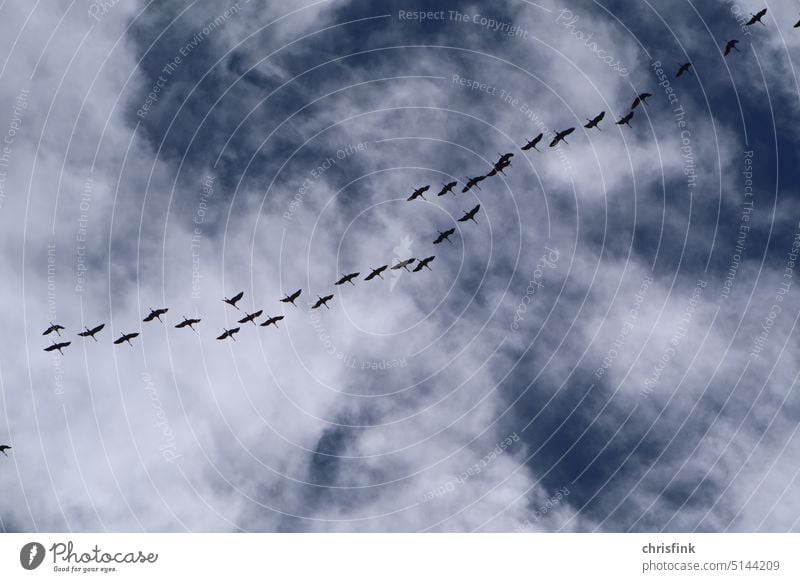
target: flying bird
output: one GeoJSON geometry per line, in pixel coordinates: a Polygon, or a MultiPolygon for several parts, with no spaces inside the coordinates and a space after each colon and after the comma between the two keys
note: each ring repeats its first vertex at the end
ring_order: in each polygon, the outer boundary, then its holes
{"type": "Polygon", "coordinates": [[[361,272],[356,272],[346,275],[343,274],[341,278],[334,285],[341,285],[345,283],[351,283],[349,284],[354,285],[352,280],[358,276],[361,272]]]}
{"type": "Polygon", "coordinates": [[[286,303],[290,303],[296,307],[295,300],[301,295],[302,289],[298,289],[294,294],[288,295],[284,298],[279,301],[286,303]]]}
{"type": "Polygon", "coordinates": [[[188,326],[194,331],[193,325],[199,323],[202,319],[188,319],[183,315],[183,321],[175,325],[174,327],[179,329],[188,326]]]}
{"type": "Polygon", "coordinates": [[[508,162],[510,162],[510,158],[514,157],[514,153],[507,153],[505,154],[499,154],[500,156],[498,163],[500,163],[504,164],[508,162]]]}
{"type": "Polygon", "coordinates": [[[393,270],[398,270],[402,268],[408,271],[408,266],[413,263],[416,259],[412,257],[404,261],[400,261],[395,264],[395,265],[390,268],[393,270]]]}
{"type": "Polygon", "coordinates": [[[576,128],[572,127],[556,133],[554,139],[550,142],[549,147],[555,147],[560,141],[564,141],[565,144],[569,144],[567,143],[565,138],[572,133],[576,128]]]}
{"type": "Polygon", "coordinates": [[[238,321],[238,323],[243,324],[250,322],[256,325],[254,319],[261,316],[263,310],[259,310],[251,314],[246,314],[246,316],[238,321]]]}
{"type": "Polygon", "coordinates": [[[794,24],[794,28],[800,28],[800,20],[798,21],[794,24]]]}
{"type": "Polygon", "coordinates": [[[457,181],[453,181],[451,182],[446,183],[448,184],[443,184],[443,188],[441,189],[437,195],[438,196],[442,196],[448,193],[455,194],[452,189],[457,185],[457,181]]]}
{"type": "Polygon", "coordinates": [[[61,354],[63,355],[62,349],[70,345],[72,343],[70,342],[65,342],[55,343],[55,342],[50,346],[44,349],[44,351],[50,352],[56,350],[61,354]]]}
{"type": "Polygon", "coordinates": [[[387,269],[389,265],[384,265],[378,268],[374,269],[370,267],[371,273],[366,276],[364,280],[368,281],[376,277],[383,279],[381,273],[387,269]]]}
{"type": "Polygon", "coordinates": [[[149,322],[155,319],[157,319],[161,322],[160,316],[165,314],[168,312],[168,308],[163,308],[154,310],[150,307],[150,313],[143,320],[143,322],[149,322]]]}
{"type": "Polygon", "coordinates": [[[526,143],[521,149],[525,151],[532,149],[539,151],[536,146],[543,138],[543,133],[540,133],[534,138],[526,143]]]}
{"type": "Polygon", "coordinates": [[[241,292],[237,294],[230,298],[223,298],[223,302],[224,302],[232,306],[237,309],[239,309],[236,303],[241,300],[245,292],[241,292]]]}
{"type": "Polygon", "coordinates": [[[684,73],[689,72],[691,72],[689,70],[692,66],[692,62],[688,62],[681,64],[677,72],[676,77],[676,78],[681,77],[684,73]]]}
{"type": "Polygon", "coordinates": [[[5,451],[7,450],[11,450],[12,447],[7,445],[0,445],[0,452],[5,455],[4,456],[8,457],[8,456],[5,451]]]}
{"type": "Polygon", "coordinates": [[[455,233],[455,228],[452,228],[445,231],[438,231],[439,235],[433,242],[433,244],[439,244],[446,240],[451,244],[454,244],[449,239],[450,236],[455,233]]]}
{"type": "Polygon", "coordinates": [[[104,324],[101,324],[91,329],[86,327],[84,332],[77,333],[79,337],[90,337],[94,340],[97,341],[95,334],[102,330],[104,328],[104,324]]]}
{"type": "Polygon", "coordinates": [[[504,174],[503,170],[511,165],[510,161],[505,161],[501,160],[496,163],[493,167],[491,171],[487,174],[487,178],[495,175],[499,172],[504,174]]]}
{"type": "Polygon", "coordinates": [[[474,186],[481,190],[481,189],[478,185],[478,183],[486,178],[486,176],[479,176],[472,178],[468,177],[468,181],[466,182],[465,186],[462,190],[462,194],[468,191],[474,186]]]}
{"type": "Polygon", "coordinates": [[[631,110],[629,113],[624,116],[618,121],[615,124],[620,125],[624,124],[630,127],[630,121],[633,117],[635,112],[631,110]]]}
{"type": "Polygon", "coordinates": [[[48,335],[53,332],[56,332],[59,337],[60,335],[60,330],[64,330],[66,328],[63,326],[50,322],[50,326],[41,334],[44,335],[48,335]]]}
{"type": "Polygon", "coordinates": [[[140,335],[137,331],[134,333],[122,334],[118,339],[113,342],[115,344],[121,344],[125,342],[132,346],[132,344],[130,340],[140,335]]]}
{"type": "Polygon", "coordinates": [[[761,19],[767,14],[767,9],[765,8],[755,14],[751,15],[751,19],[744,25],[750,26],[756,23],[756,22],[760,23],[765,26],[761,19]]]}
{"type": "Polygon", "coordinates": [[[631,110],[635,109],[640,103],[646,105],[646,99],[652,96],[651,94],[647,93],[642,93],[638,95],[637,96],[631,106],[631,110]]]}
{"type": "Polygon", "coordinates": [[[407,201],[412,201],[420,197],[425,199],[424,194],[430,187],[428,184],[415,190],[407,199],[407,201]]]}
{"type": "Polygon", "coordinates": [[[434,260],[435,256],[430,256],[426,258],[419,261],[417,265],[413,270],[413,272],[418,272],[425,268],[432,270],[428,265],[434,260]]]}
{"type": "Polygon", "coordinates": [[[735,39],[728,41],[725,47],[724,52],[724,56],[726,56],[733,50],[737,50],[735,51],[740,52],[738,48],[736,48],[739,41],[735,39]]]}
{"type": "Polygon", "coordinates": [[[224,328],[224,330],[222,334],[215,339],[219,340],[223,340],[229,338],[235,341],[234,335],[240,331],[240,328],[236,327],[229,330],[224,328]]]}
{"type": "Polygon", "coordinates": [[[464,211],[464,216],[458,219],[458,222],[465,222],[471,220],[477,224],[475,217],[478,212],[480,208],[480,204],[479,204],[469,211],[464,211]]]}
{"type": "Polygon", "coordinates": [[[275,325],[276,329],[278,327],[277,324],[278,321],[283,320],[285,316],[276,316],[272,317],[268,317],[268,319],[259,325],[266,327],[270,325],[275,325]]]}
{"type": "Polygon", "coordinates": [[[318,296],[318,301],[315,302],[311,307],[311,309],[316,309],[323,305],[327,308],[329,309],[327,302],[333,298],[333,294],[322,297],[318,296]]]}
{"type": "Polygon", "coordinates": [[[583,126],[586,128],[596,128],[600,131],[602,131],[598,126],[599,122],[603,119],[605,115],[605,111],[603,111],[595,117],[591,119],[587,119],[588,123],[583,126]]]}

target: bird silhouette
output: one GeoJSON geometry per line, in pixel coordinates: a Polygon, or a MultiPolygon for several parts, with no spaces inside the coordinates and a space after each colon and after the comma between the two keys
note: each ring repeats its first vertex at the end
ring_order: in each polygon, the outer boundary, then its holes
{"type": "Polygon", "coordinates": [[[529,141],[521,148],[523,151],[527,151],[531,149],[536,149],[536,151],[540,151],[535,147],[543,138],[544,133],[539,133],[536,137],[529,141]]]}
{"type": "Polygon", "coordinates": [[[65,329],[65,327],[58,324],[56,324],[52,322],[50,322],[50,326],[41,334],[44,335],[48,335],[54,332],[59,336],[60,336],[60,331],[65,329]]]}
{"type": "Polygon", "coordinates": [[[453,188],[457,185],[458,181],[452,181],[445,184],[443,184],[443,188],[438,192],[437,196],[442,196],[448,193],[455,195],[453,188]]]}
{"type": "Polygon", "coordinates": [[[283,320],[285,316],[276,316],[272,317],[268,317],[268,319],[259,325],[266,327],[270,325],[275,325],[276,329],[278,327],[277,322],[283,320]]]}
{"type": "Polygon", "coordinates": [[[739,41],[735,39],[734,39],[727,42],[724,51],[724,56],[726,56],[733,50],[737,50],[735,51],[740,52],[738,48],[737,47],[737,43],[738,45],[739,41]]]}
{"type": "Polygon", "coordinates": [[[554,139],[550,142],[549,147],[555,147],[560,141],[564,141],[565,144],[569,144],[568,143],[565,138],[572,133],[576,129],[572,127],[556,133],[554,139]]]}
{"type": "Polygon", "coordinates": [[[633,117],[635,112],[631,110],[631,111],[624,116],[618,121],[615,124],[620,125],[624,124],[630,127],[630,121],[633,117]]]}
{"type": "Polygon", "coordinates": [[[341,285],[345,283],[349,283],[354,286],[353,279],[360,275],[359,271],[346,275],[342,274],[342,276],[334,285],[341,285]]]}
{"type": "Polygon", "coordinates": [[[12,447],[8,445],[0,445],[0,451],[4,456],[8,457],[8,456],[5,451],[13,449],[12,448],[12,447]]]}
{"type": "Polygon", "coordinates": [[[413,193],[407,199],[407,201],[412,201],[420,197],[425,199],[424,194],[431,186],[427,185],[416,189],[415,189],[413,193]]]}
{"type": "Polygon", "coordinates": [[[389,265],[384,265],[380,267],[375,269],[370,267],[371,272],[365,278],[366,282],[376,277],[383,279],[381,273],[387,269],[389,265]]]}
{"type": "Polygon", "coordinates": [[[240,328],[236,327],[229,330],[224,328],[224,330],[222,334],[215,339],[219,340],[223,340],[229,338],[235,341],[234,335],[240,331],[240,328]]]}
{"type": "Polygon", "coordinates": [[[451,244],[454,244],[449,239],[450,236],[455,233],[455,228],[452,228],[445,231],[438,231],[439,235],[433,242],[433,244],[439,244],[446,240],[451,244]]]}
{"type": "Polygon", "coordinates": [[[329,309],[327,302],[333,298],[333,294],[322,297],[318,296],[318,301],[315,302],[311,307],[311,309],[316,309],[324,305],[325,307],[329,309]]]}
{"type": "Polygon", "coordinates": [[[420,272],[423,268],[427,268],[428,270],[432,270],[429,265],[435,258],[435,256],[429,256],[419,261],[417,265],[413,270],[413,272],[420,272]]]}
{"type": "Polygon", "coordinates": [[[754,14],[753,13],[751,19],[744,25],[749,26],[753,25],[757,22],[765,26],[761,19],[767,14],[767,9],[765,8],[754,14]]]}
{"type": "Polygon", "coordinates": [[[469,191],[473,186],[480,190],[482,189],[477,184],[486,178],[485,176],[477,176],[471,179],[469,176],[464,188],[462,189],[462,193],[469,191]]]}
{"type": "Polygon", "coordinates": [[[800,20],[799,20],[794,24],[793,28],[800,28],[800,20]]]}
{"type": "Polygon", "coordinates": [[[43,350],[49,352],[56,350],[63,355],[62,349],[70,345],[72,342],[65,342],[55,343],[55,342],[50,346],[43,350]]]}
{"type": "Polygon", "coordinates": [[[91,329],[86,327],[84,332],[76,334],[81,337],[90,337],[97,342],[95,335],[104,328],[104,324],[101,324],[91,329]]]}
{"type": "Polygon", "coordinates": [[[412,257],[406,260],[397,262],[397,263],[390,268],[393,270],[398,270],[402,268],[408,271],[408,266],[413,263],[416,259],[412,257]]]}
{"type": "Polygon", "coordinates": [[[676,78],[680,77],[685,73],[690,72],[689,68],[693,67],[691,62],[687,62],[682,64],[681,64],[676,74],[676,78]]]}
{"type": "Polygon", "coordinates": [[[464,211],[464,216],[458,219],[458,222],[465,222],[471,220],[477,224],[475,217],[478,212],[480,208],[480,204],[479,204],[469,211],[464,211]]]}
{"type": "Polygon", "coordinates": [[[651,94],[647,93],[642,93],[638,95],[637,96],[631,106],[631,110],[635,109],[640,103],[646,105],[646,99],[652,96],[651,94]]]}
{"type": "Polygon", "coordinates": [[[288,295],[282,299],[280,301],[284,303],[290,303],[296,307],[295,300],[301,295],[302,289],[298,289],[294,294],[288,295]]]}
{"type": "Polygon", "coordinates": [[[500,157],[497,163],[501,163],[505,164],[506,162],[510,162],[510,158],[514,157],[514,153],[506,153],[504,154],[497,154],[501,156],[500,157]]]}
{"type": "Polygon", "coordinates": [[[149,322],[155,319],[157,319],[161,322],[160,316],[165,314],[168,312],[168,308],[162,308],[154,310],[150,307],[150,312],[143,320],[143,322],[149,322]]]}
{"type": "Polygon", "coordinates": [[[498,172],[504,174],[503,170],[511,165],[510,161],[504,160],[502,159],[496,163],[487,175],[489,177],[496,175],[498,172]]]}
{"type": "Polygon", "coordinates": [[[250,322],[256,325],[254,319],[260,317],[263,311],[259,310],[251,314],[246,314],[246,316],[238,321],[238,323],[243,324],[250,322]]]}
{"type": "Polygon", "coordinates": [[[130,340],[140,335],[137,331],[134,333],[122,334],[118,339],[113,342],[115,344],[121,344],[125,342],[132,346],[132,344],[130,340]]]}
{"type": "Polygon", "coordinates": [[[236,303],[241,300],[245,292],[241,292],[237,294],[230,298],[223,298],[223,302],[224,302],[232,306],[237,309],[239,309],[236,303]]]}
{"type": "Polygon", "coordinates": [[[588,123],[583,126],[586,128],[596,128],[601,131],[598,125],[600,121],[605,117],[605,111],[601,111],[597,116],[591,119],[587,119],[588,123]]]}
{"type": "Polygon", "coordinates": [[[187,326],[194,331],[193,325],[199,323],[202,319],[187,319],[184,315],[182,321],[174,326],[174,327],[179,329],[187,326]]]}

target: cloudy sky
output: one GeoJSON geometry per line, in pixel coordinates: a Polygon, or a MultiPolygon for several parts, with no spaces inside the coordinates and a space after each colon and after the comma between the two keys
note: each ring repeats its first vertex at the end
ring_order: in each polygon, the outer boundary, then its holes
{"type": "Polygon", "coordinates": [[[0,443],[13,446],[0,463],[0,531],[799,531],[800,524],[798,348],[800,225],[798,144],[797,5],[770,0],[652,2],[520,0],[498,2],[202,0],[178,2],[60,0],[55,2],[0,2],[0,235],[3,305],[0,315],[0,443]],[[387,270],[382,279],[363,281],[370,268],[432,255],[431,271],[387,270]],[[462,194],[466,178],[485,174],[504,152],[514,153],[511,167],[462,194]],[[286,317],[275,328],[235,322],[255,310],[286,317]],[[627,126],[615,124],[643,91],[652,94],[627,126]],[[577,128],[559,147],[547,147],[554,131],[577,128]],[[141,321],[155,307],[169,307],[163,323],[141,321]],[[61,339],[41,335],[52,321],[65,326],[61,339]],[[183,316],[201,318],[195,330],[174,328],[183,316]],[[316,297],[332,293],[329,309],[309,310],[316,297]],[[752,13],[766,7],[763,25],[743,26],[752,13]],[[104,322],[96,342],[75,334],[104,322]],[[71,343],[62,354],[43,351],[54,339],[71,343]],[[343,273],[360,272],[354,286],[333,284],[343,273]],[[223,329],[241,326],[235,341],[216,341],[223,329]],[[438,232],[455,227],[451,243],[432,244],[438,232]],[[240,312],[220,301],[243,290],[240,312]],[[458,181],[455,195],[436,196],[443,182],[458,181]],[[111,341],[128,332],[140,332],[129,347],[111,341]],[[519,149],[539,133],[546,134],[536,151],[519,149]],[[479,203],[477,223],[456,220],[479,203]],[[302,288],[296,308],[278,300],[302,288]],[[426,185],[425,199],[405,201],[414,189],[426,185]],[[582,126],[603,110],[599,131],[582,126]],[[727,58],[722,49],[731,38],[741,41],[727,58]],[[675,78],[684,61],[692,70],[675,78]]]}

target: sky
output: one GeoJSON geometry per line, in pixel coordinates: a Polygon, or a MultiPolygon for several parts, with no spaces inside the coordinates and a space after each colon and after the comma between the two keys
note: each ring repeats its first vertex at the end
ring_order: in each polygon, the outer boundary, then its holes
{"type": "Polygon", "coordinates": [[[0,443],[13,447],[0,460],[1,532],[763,532],[800,531],[798,348],[800,225],[798,142],[798,4],[768,0],[424,2],[365,1],[0,1],[0,297],[0,443]],[[364,280],[370,269],[435,255],[421,272],[387,269],[382,279],[364,280]],[[485,175],[506,151],[512,165],[463,193],[467,178],[485,175]],[[257,321],[284,314],[276,327],[236,322],[260,309],[257,321]],[[650,94],[626,126],[617,124],[642,92],[650,94]],[[195,330],[174,327],[184,316],[202,319],[195,330]],[[142,322],[151,309],[165,307],[164,321],[142,322]],[[41,334],[53,321],[65,327],[60,338],[41,334]],[[96,342],[75,334],[103,323],[96,342]],[[565,142],[549,148],[554,132],[572,128],[565,142]],[[215,339],[225,329],[239,326],[235,341],[215,339]],[[54,341],[72,342],[61,353],[43,351],[54,341]],[[122,333],[140,333],[130,344],[113,344],[122,333]],[[278,300],[302,288],[296,307],[278,300]],[[355,284],[334,285],[341,275],[356,272],[355,284]],[[439,232],[451,228],[451,241],[432,245],[439,232]],[[416,188],[428,185],[424,199],[406,200],[416,188]],[[452,194],[436,195],[450,180],[459,182],[452,194]],[[245,292],[236,309],[221,300],[245,292]],[[457,220],[479,204],[475,222],[457,220]],[[309,306],[330,293],[329,309],[309,306]],[[541,132],[538,149],[520,149],[541,132]],[[583,126],[603,110],[598,129],[583,126]],[[762,23],[744,23],[765,7],[762,23]]]}

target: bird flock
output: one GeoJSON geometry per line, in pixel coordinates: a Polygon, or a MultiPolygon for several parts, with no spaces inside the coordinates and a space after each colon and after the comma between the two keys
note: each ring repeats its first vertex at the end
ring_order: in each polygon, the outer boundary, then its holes
{"type": "MultiPolygon", "coordinates": [[[[388,269],[395,270],[403,269],[410,272],[409,267],[416,262],[413,272],[419,272],[425,269],[432,270],[430,266],[436,256],[429,256],[422,259],[413,257],[403,260],[395,259],[394,264],[372,268],[362,280],[370,281],[376,278],[383,279],[382,273],[388,269]]],[[[510,166],[515,153],[504,153],[485,175],[468,176],[461,191],[466,194],[473,188],[481,190],[479,184],[488,178],[501,174],[510,166]]],[[[60,338],[43,350],[47,352],[57,351],[63,355],[63,349],[71,345],[72,341],[62,341],[61,332],[67,329],[62,325],[51,322],[42,335],[48,336],[54,333],[60,338]]],[[[255,322],[264,313],[262,309],[247,314],[237,322],[243,325],[249,323],[263,327],[276,326],[286,315],[267,316],[260,324],[255,322]]],[[[636,110],[641,105],[646,107],[650,93],[644,92],[636,95],[627,112],[614,123],[630,127],[636,110]]],[[[562,143],[568,144],[566,138],[575,131],[576,127],[570,127],[554,133],[548,147],[553,148],[562,143]]],[[[605,118],[605,110],[588,119],[583,128],[601,131],[600,124],[605,118]]],[[[165,307],[151,310],[142,322],[162,321],[169,309],[165,307]]],[[[91,328],[86,327],[78,336],[98,341],[96,336],[106,327],[102,323],[91,328]]],[[[201,322],[201,318],[187,318],[183,316],[181,321],[173,326],[178,329],[188,328],[196,332],[195,326],[201,322]]],[[[456,221],[463,223],[471,221],[477,223],[475,219],[481,207],[479,203],[471,209],[463,211],[463,216],[456,221]]],[[[519,148],[526,152],[532,149],[540,152],[537,146],[545,136],[542,131],[519,148]]],[[[439,232],[431,244],[438,245],[445,241],[452,244],[450,238],[455,232],[455,227],[439,232]]],[[[340,286],[348,283],[353,286],[361,273],[356,272],[342,275],[333,285],[340,286]]],[[[126,343],[132,346],[132,340],[139,336],[139,332],[124,332],[112,343],[119,345],[126,343]]],[[[744,26],[752,26],[758,23],[765,26],[762,20],[768,10],[764,8],[751,16],[744,26]]],[[[235,341],[235,335],[240,332],[241,327],[234,327],[223,331],[216,339],[221,341],[228,339],[235,341]]],[[[317,309],[323,306],[329,309],[328,303],[335,297],[333,293],[318,298],[309,308],[317,309]]],[[[425,199],[425,194],[430,188],[429,184],[414,190],[406,200],[410,202],[420,198],[425,199]]],[[[739,39],[727,40],[722,52],[725,57],[738,50],[739,39]]],[[[296,300],[301,296],[302,288],[282,298],[280,302],[297,307],[296,300]]],[[[443,185],[437,196],[452,195],[459,182],[451,181],[443,185]]],[[[229,298],[223,298],[223,302],[239,311],[238,302],[245,296],[243,291],[229,298]]],[[[691,73],[692,62],[681,63],[674,77],[678,78],[691,73]]],[[[7,445],[0,445],[0,453],[6,456],[11,447],[7,445]]],[[[800,19],[793,26],[800,29],[800,19]]]]}

